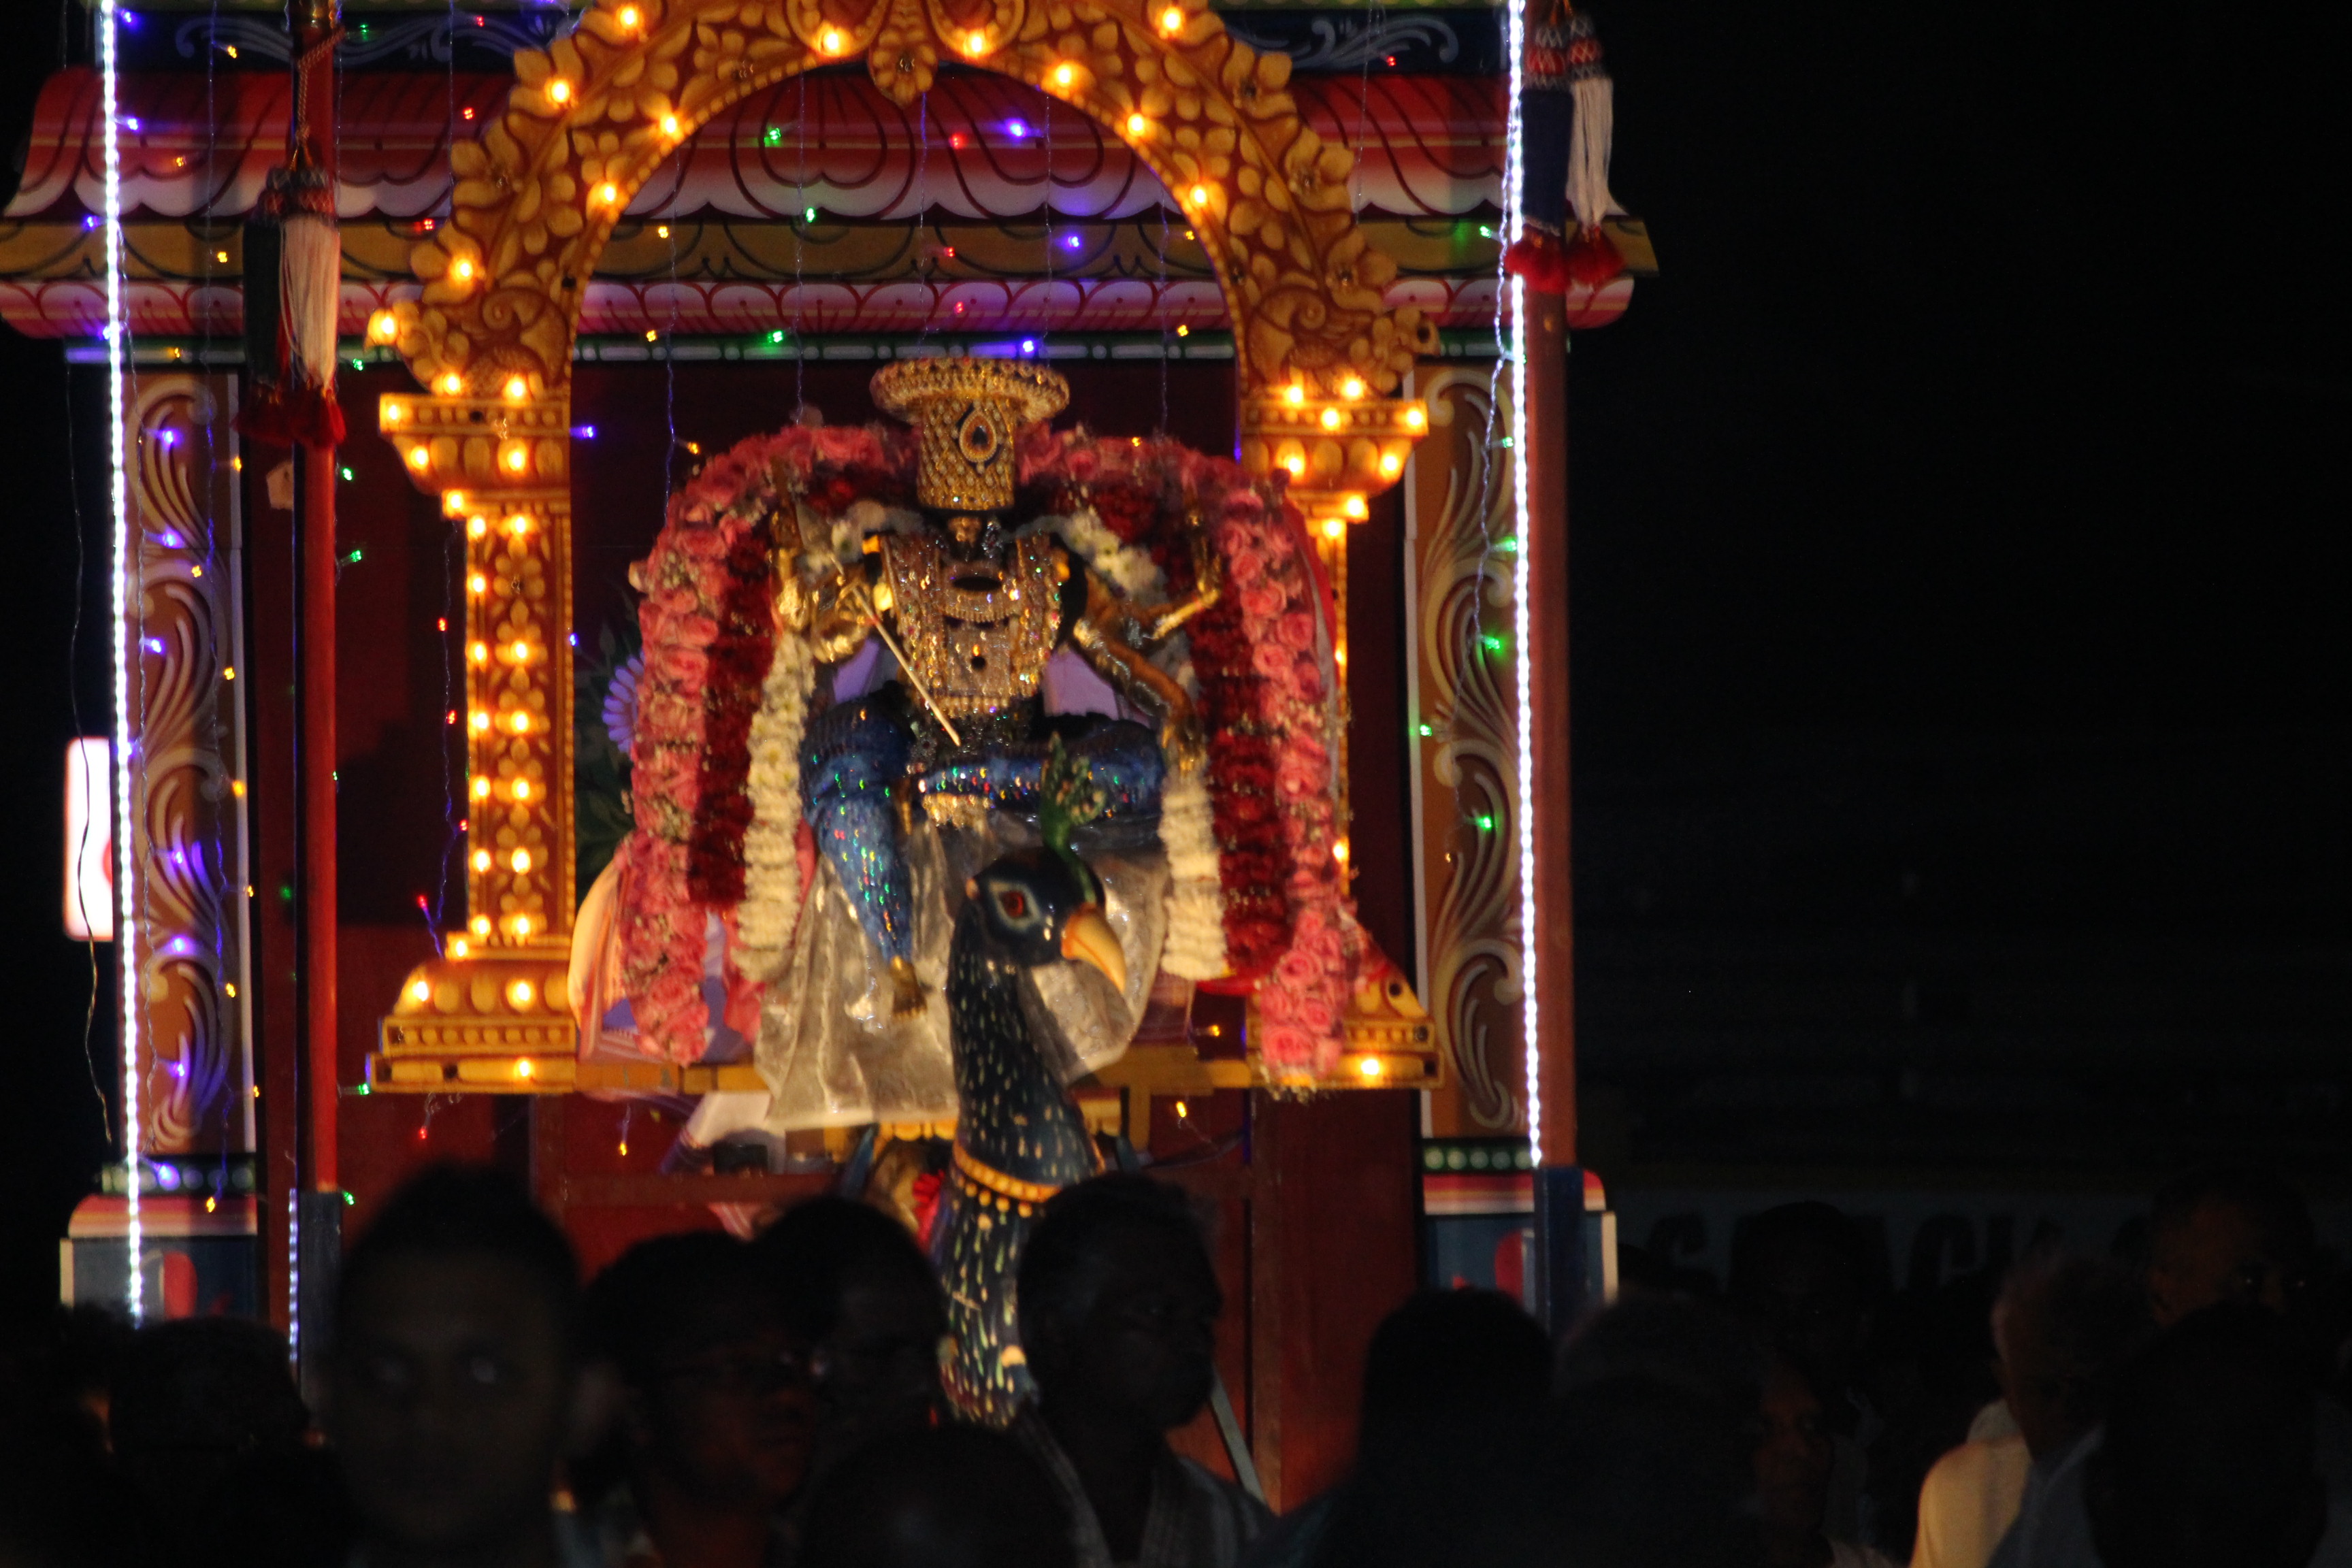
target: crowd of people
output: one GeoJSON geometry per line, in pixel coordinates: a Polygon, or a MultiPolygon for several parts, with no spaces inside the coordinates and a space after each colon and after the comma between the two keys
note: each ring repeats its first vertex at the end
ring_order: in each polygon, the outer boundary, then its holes
{"type": "Polygon", "coordinates": [[[508,1177],[453,1165],[424,1173],[393,1197],[344,1258],[319,1410],[306,1409],[273,1331],[233,1319],[179,1320],[131,1331],[93,1310],[65,1311],[0,1354],[0,1568],[2208,1568],[2352,1564],[2352,1419],[2334,1396],[2344,1342],[2318,1300],[2311,1219],[2294,1190],[2262,1170],[2206,1169],[2168,1186],[2150,1210],[2144,1259],[2033,1250],[1997,1279],[1958,1280],[1935,1301],[1894,1300],[1864,1230],[1828,1205],[1788,1205],[1742,1226],[1723,1293],[1631,1263],[1625,1294],[1554,1343],[1514,1301],[1488,1291],[1426,1291],[1381,1323],[1365,1361],[1357,1456],[1342,1483],[1282,1514],[1169,1443],[1210,1401],[1222,1295],[1201,1220],[1181,1190],[1129,1173],[1076,1184],[1048,1203],[1018,1267],[1019,1347],[1035,1397],[1003,1432],[961,1425],[940,1394],[945,1302],[913,1237],[884,1211],[835,1196],[799,1204],[750,1242],[704,1230],[641,1242],[583,1287],[570,1242],[508,1177]]]}

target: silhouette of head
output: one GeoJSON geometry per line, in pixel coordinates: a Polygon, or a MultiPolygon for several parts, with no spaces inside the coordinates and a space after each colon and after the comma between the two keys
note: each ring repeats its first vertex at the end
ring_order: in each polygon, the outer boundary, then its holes
{"type": "Polygon", "coordinates": [[[2085,1497],[2098,1553],[2107,1568],[2295,1568],[2309,1562],[2326,1526],[2327,1493],[2315,1464],[2315,1400],[2288,1348],[2285,1330],[2273,1314],[2244,1303],[2224,1303],[2190,1315],[2169,1329],[2116,1374],[2099,1448],[2086,1459],[2085,1497]]]}
{"type": "Polygon", "coordinates": [[[340,1452],[362,1531],[418,1559],[491,1552],[545,1528],[556,1463],[593,1434],[598,1412],[581,1366],[576,1265],[568,1241],[510,1179],[490,1170],[442,1165],[415,1177],[397,1193],[344,1259],[329,1377],[328,1425],[340,1452]]]}
{"type": "Polygon", "coordinates": [[[797,1563],[801,1568],[1069,1568],[1075,1560],[1066,1515],[1051,1482],[1015,1444],[999,1434],[970,1427],[945,1426],[887,1437],[848,1457],[819,1483],[811,1500],[797,1563]]]}
{"type": "Polygon", "coordinates": [[[1213,1380],[1214,1326],[1223,1302],[1198,1220],[1181,1190],[1143,1177],[1121,1174],[1098,1177],[1066,1189],[1048,1202],[1019,1262],[1017,1298],[1023,1349],[1045,1405],[1081,1405],[1106,1421],[1160,1431],[1181,1426],[1205,1405],[1213,1380]]]}

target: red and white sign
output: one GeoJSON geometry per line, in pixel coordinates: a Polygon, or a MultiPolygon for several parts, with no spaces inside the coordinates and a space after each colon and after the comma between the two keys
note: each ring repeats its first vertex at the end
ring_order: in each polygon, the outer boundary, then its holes
{"type": "Polygon", "coordinates": [[[107,738],[81,738],[69,742],[66,757],[65,800],[64,925],[68,935],[78,941],[111,941],[114,933],[113,817],[111,748],[107,738]]]}

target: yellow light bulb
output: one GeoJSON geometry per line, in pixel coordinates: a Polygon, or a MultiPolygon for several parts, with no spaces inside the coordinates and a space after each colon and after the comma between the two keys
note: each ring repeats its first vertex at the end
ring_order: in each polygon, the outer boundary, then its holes
{"type": "Polygon", "coordinates": [[[444,395],[455,396],[462,393],[464,384],[461,377],[457,373],[450,373],[441,377],[437,384],[439,389],[444,395]]]}
{"type": "Polygon", "coordinates": [[[1367,1058],[1360,1059],[1359,1069],[1361,1076],[1367,1079],[1379,1079],[1382,1074],[1382,1065],[1377,1058],[1367,1058]]]}
{"type": "Polygon", "coordinates": [[[531,520],[528,514],[518,513],[509,516],[506,525],[509,531],[519,537],[528,533],[531,526],[531,520]]]}
{"type": "Polygon", "coordinates": [[[1344,513],[1351,521],[1364,521],[1370,516],[1365,498],[1358,493],[1347,496],[1343,503],[1344,513]]]}
{"type": "Polygon", "coordinates": [[[471,662],[479,665],[488,664],[489,658],[489,652],[487,643],[476,641],[469,646],[468,656],[471,662]]]}
{"type": "Polygon", "coordinates": [[[486,916],[475,916],[469,923],[474,934],[478,936],[488,936],[491,930],[491,921],[486,916]]]}
{"type": "Polygon", "coordinates": [[[1393,479],[1400,473],[1402,466],[1402,460],[1396,453],[1387,453],[1381,457],[1380,464],[1381,470],[1383,476],[1393,479]]]}
{"type": "Polygon", "coordinates": [[[1147,117],[1139,111],[1129,115],[1126,123],[1129,135],[1132,138],[1141,138],[1149,133],[1150,127],[1150,122],[1147,117]]]}
{"type": "Polygon", "coordinates": [[[411,467],[421,472],[430,467],[432,458],[429,450],[423,444],[411,447],[407,455],[407,459],[411,467]]]}
{"type": "Polygon", "coordinates": [[[404,418],[406,411],[403,405],[396,404],[386,404],[383,408],[383,415],[384,422],[388,424],[398,424],[404,418]]]}
{"type": "Polygon", "coordinates": [[[988,51],[988,37],[984,32],[975,30],[967,35],[965,45],[967,53],[978,57],[988,51]]]}
{"type": "Polygon", "coordinates": [[[1303,476],[1306,465],[1303,457],[1294,454],[1283,459],[1282,466],[1296,479],[1303,476]]]}
{"type": "Polygon", "coordinates": [[[451,939],[448,950],[452,957],[463,960],[470,955],[470,944],[464,937],[451,939]]]}
{"type": "Polygon", "coordinates": [[[1345,532],[1345,526],[1341,520],[1335,518],[1326,520],[1324,526],[1324,531],[1327,537],[1335,540],[1342,538],[1345,532]]]}
{"type": "Polygon", "coordinates": [[[488,714],[481,710],[475,710],[469,714],[469,727],[478,732],[488,731],[491,721],[488,714]]]}
{"type": "Polygon", "coordinates": [[[472,857],[473,868],[478,871],[487,872],[492,866],[492,858],[488,850],[477,850],[472,857]]]}
{"type": "Polygon", "coordinates": [[[527,936],[533,928],[531,919],[527,916],[516,916],[513,921],[513,931],[518,937],[527,936]]]}
{"type": "Polygon", "coordinates": [[[527,733],[531,726],[531,721],[527,713],[518,711],[511,716],[510,726],[517,735],[527,733]]]}
{"type": "MultiPolygon", "coordinates": [[[[680,123],[676,114],[664,115],[660,126],[667,136],[677,137],[680,132],[680,123]]],[[[662,226],[658,231],[658,237],[667,237],[667,226],[662,226]]]]}
{"type": "Polygon", "coordinates": [[[530,658],[531,650],[528,643],[519,639],[510,646],[511,657],[518,662],[525,662],[530,658]]]}
{"type": "MultiPolygon", "coordinates": [[[[527,1008],[530,1005],[529,988],[528,983],[518,982],[515,987],[510,989],[510,999],[517,1009],[527,1008]],[[515,996],[514,992],[526,993],[520,996],[515,996]]],[[[517,1061],[514,1070],[516,1078],[527,1079],[532,1076],[533,1065],[528,1058],[517,1061]]]]}
{"type": "Polygon", "coordinates": [[[1183,12],[1178,6],[1171,5],[1160,11],[1159,22],[1160,29],[1165,34],[1172,35],[1181,30],[1184,21],[1183,12]]]}
{"type": "Polygon", "coordinates": [[[1325,430],[1336,431],[1341,426],[1342,416],[1337,408],[1327,407],[1321,412],[1320,422],[1325,430]]]}
{"type": "Polygon", "coordinates": [[[1342,382],[1342,395],[1350,400],[1359,399],[1364,395],[1366,389],[1365,383],[1359,377],[1350,375],[1342,382]]]}
{"type": "Polygon", "coordinates": [[[488,581],[485,574],[476,573],[469,576],[467,582],[468,593],[478,596],[488,592],[488,581]]]}
{"type": "Polygon", "coordinates": [[[412,983],[409,988],[409,994],[412,1000],[420,1004],[429,1001],[431,994],[431,987],[429,982],[420,979],[412,983]]]}
{"type": "Polygon", "coordinates": [[[1426,410],[1422,405],[1416,404],[1407,407],[1404,416],[1404,421],[1409,429],[1419,430],[1425,426],[1427,418],[1426,410]]]}
{"type": "Polygon", "coordinates": [[[513,854],[511,863],[514,870],[518,873],[528,873],[531,868],[532,858],[527,849],[517,849],[513,854]]]}
{"type": "Polygon", "coordinates": [[[520,473],[526,467],[528,460],[527,453],[519,446],[509,449],[505,455],[505,465],[510,471],[520,473]]]}
{"type": "Polygon", "coordinates": [[[1303,405],[1306,394],[1303,385],[1294,383],[1285,389],[1286,401],[1291,405],[1296,406],[1303,405]]]}
{"type": "Polygon", "coordinates": [[[518,779],[514,782],[512,793],[516,801],[528,801],[532,794],[530,783],[525,779],[518,779]]]}
{"type": "Polygon", "coordinates": [[[1347,840],[1342,839],[1336,842],[1333,848],[1333,856],[1336,860],[1344,862],[1349,858],[1349,851],[1347,840]]]}
{"type": "Polygon", "coordinates": [[[821,32],[820,47],[825,53],[830,55],[842,53],[845,42],[844,35],[836,29],[829,27],[821,32]]]}
{"type": "Polygon", "coordinates": [[[1210,199],[1209,188],[1204,184],[1195,184],[1188,193],[1191,205],[1196,207],[1205,206],[1210,199]]]}
{"type": "Polygon", "coordinates": [[[454,262],[450,269],[451,275],[460,283],[469,281],[474,275],[475,268],[471,259],[460,258],[454,262]]]}
{"type": "Polygon", "coordinates": [[[614,183],[606,182],[597,187],[597,198],[600,204],[610,206],[616,204],[618,199],[618,188],[614,183]]]}
{"type": "Polygon", "coordinates": [[[1066,89],[1073,84],[1076,73],[1073,66],[1067,63],[1063,63],[1055,68],[1053,73],[1053,79],[1055,86],[1066,89]]]}
{"type": "Polygon", "coordinates": [[[372,314],[369,322],[368,334],[371,340],[379,343],[391,343],[397,335],[397,320],[390,310],[381,310],[372,314]]]}
{"type": "Polygon", "coordinates": [[[546,89],[548,98],[558,105],[568,102],[572,95],[572,87],[568,80],[561,78],[550,79],[546,89]]]}
{"type": "Polygon", "coordinates": [[[488,798],[491,792],[492,786],[491,782],[487,776],[477,775],[471,780],[470,790],[473,798],[478,800],[488,798]]]}
{"type": "Polygon", "coordinates": [[[635,5],[628,5],[621,8],[617,15],[617,18],[623,27],[634,30],[641,24],[641,14],[635,5]]]}
{"type": "Polygon", "coordinates": [[[467,531],[470,537],[479,539],[486,536],[488,526],[486,518],[477,515],[468,519],[467,531]]]}
{"type": "Polygon", "coordinates": [[[528,380],[522,375],[517,374],[507,378],[502,389],[505,398],[509,401],[520,402],[527,397],[529,391],[528,380]]]}

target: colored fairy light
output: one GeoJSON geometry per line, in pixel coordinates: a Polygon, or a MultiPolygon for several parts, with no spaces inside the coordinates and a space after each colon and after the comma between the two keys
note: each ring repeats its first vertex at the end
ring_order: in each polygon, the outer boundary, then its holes
{"type": "Polygon", "coordinates": [[[1024,121],[1015,118],[1005,122],[1005,130],[1008,135],[1015,140],[1024,139],[1029,133],[1029,129],[1024,121]]]}
{"type": "Polygon", "coordinates": [[[134,826],[133,764],[131,701],[137,673],[127,653],[132,609],[130,587],[133,563],[124,434],[125,367],[121,129],[138,132],[137,121],[119,119],[118,26],[136,27],[136,15],[119,11],[114,0],[99,0],[101,118],[107,129],[103,147],[103,213],[106,329],[110,422],[110,519],[114,552],[114,758],[116,769],[118,930],[124,933],[126,960],[119,964],[121,1068],[121,1121],[127,1254],[126,1310],[134,1326],[143,1321],[143,1243],[138,1144],[142,1113],[139,1057],[141,965],[128,959],[138,904],[134,826]]]}

